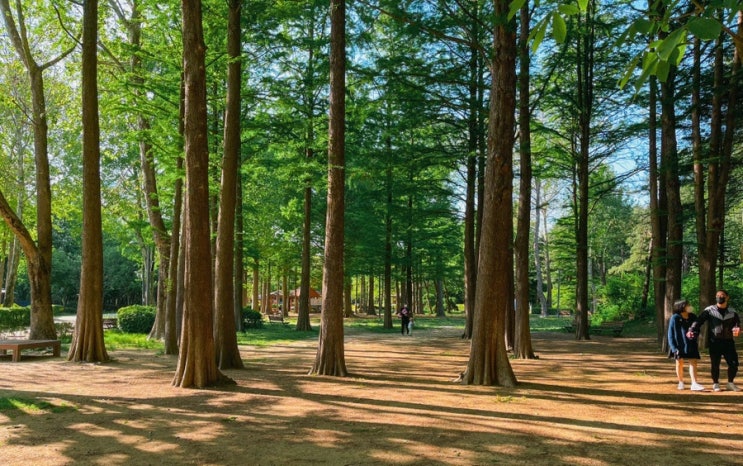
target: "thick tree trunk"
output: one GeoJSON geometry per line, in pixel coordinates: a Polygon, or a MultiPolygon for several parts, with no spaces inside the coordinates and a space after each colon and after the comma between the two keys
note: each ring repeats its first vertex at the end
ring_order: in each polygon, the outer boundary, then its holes
{"type": "Polygon", "coordinates": [[[80,289],[75,327],[68,357],[69,361],[104,362],[109,359],[104,344],[102,323],[103,301],[103,250],[101,208],[100,149],[100,135],[98,105],[97,70],[98,6],[97,0],[85,0],[83,8],[82,69],[83,176],[83,212],[82,257],[80,289]]]}
{"type": "Polygon", "coordinates": [[[513,352],[515,357],[525,359],[531,359],[535,357],[532,345],[530,327],[530,305],[529,292],[530,288],[529,271],[529,263],[531,211],[531,193],[532,175],[530,117],[530,65],[528,37],[530,29],[530,17],[528,1],[520,10],[520,26],[519,49],[520,60],[519,89],[519,138],[520,172],[518,218],[515,242],[516,282],[516,305],[515,334],[513,352]]]}
{"type": "Polygon", "coordinates": [[[214,305],[215,321],[214,337],[217,364],[220,369],[244,368],[237,343],[234,301],[234,245],[236,194],[237,178],[239,171],[240,154],[241,60],[241,30],[240,26],[241,8],[241,0],[229,0],[228,5],[227,52],[229,59],[227,74],[227,89],[224,134],[224,150],[222,168],[216,246],[214,305]]]}
{"type": "Polygon", "coordinates": [[[345,362],[343,316],[344,250],[345,166],[345,33],[346,7],[345,0],[331,0],[330,5],[331,30],[330,45],[330,100],[329,123],[328,177],[326,228],[322,297],[323,302],[319,340],[316,358],[309,374],[340,376],[348,376],[345,362]]]}
{"type": "Polygon", "coordinates": [[[485,191],[479,260],[474,322],[469,359],[466,370],[460,377],[463,384],[515,386],[516,379],[509,361],[504,341],[505,315],[513,301],[513,252],[512,183],[513,179],[512,156],[514,139],[516,74],[515,69],[516,51],[515,22],[505,20],[509,10],[509,0],[493,0],[495,16],[499,19],[494,28],[494,41],[488,147],[489,156],[485,176],[485,191]]]}
{"type": "Polygon", "coordinates": [[[211,251],[209,218],[208,161],[205,59],[205,47],[203,39],[201,4],[200,0],[182,0],[183,25],[182,29],[183,43],[183,66],[186,92],[185,99],[185,140],[186,190],[184,232],[184,313],[179,355],[173,385],[184,388],[195,387],[200,388],[213,385],[228,380],[217,368],[213,329],[213,293],[211,271],[211,251]]]}

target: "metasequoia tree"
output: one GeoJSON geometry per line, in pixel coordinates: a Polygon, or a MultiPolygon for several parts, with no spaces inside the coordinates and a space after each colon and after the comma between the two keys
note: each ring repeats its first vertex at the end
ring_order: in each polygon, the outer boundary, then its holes
{"type": "MultiPolygon", "coordinates": [[[[692,135],[696,234],[699,268],[699,282],[700,286],[699,307],[701,310],[713,302],[716,290],[716,268],[725,221],[726,194],[732,169],[731,159],[734,148],[734,136],[737,126],[737,107],[741,62],[739,49],[734,50],[730,75],[726,83],[724,60],[725,46],[722,33],[715,44],[713,60],[712,106],[710,120],[710,134],[707,148],[703,147],[701,124],[702,103],[700,75],[701,47],[699,38],[695,39],[692,93],[692,135]]],[[[738,13],[738,30],[736,37],[740,40],[741,13],[738,13]]],[[[720,274],[718,287],[722,287],[722,272],[720,274]]]]}
{"type": "Polygon", "coordinates": [[[234,270],[235,218],[237,195],[236,191],[240,157],[240,102],[241,66],[240,55],[241,51],[240,26],[241,0],[229,0],[228,7],[227,50],[229,58],[227,77],[227,88],[224,135],[224,153],[222,161],[222,170],[216,246],[214,305],[215,319],[215,340],[217,361],[220,369],[243,368],[237,343],[235,319],[235,314],[242,311],[234,306],[234,283],[232,274],[234,270]]]}
{"type": "Polygon", "coordinates": [[[468,365],[459,380],[465,384],[515,386],[516,379],[508,358],[504,339],[505,316],[513,302],[513,227],[512,208],[513,155],[516,97],[516,80],[515,65],[517,49],[515,29],[515,21],[507,19],[510,1],[506,0],[493,0],[495,19],[492,58],[492,75],[490,109],[488,131],[488,157],[485,173],[482,231],[479,253],[473,330],[468,365]]]}
{"type": "Polygon", "coordinates": [[[323,273],[321,325],[317,352],[314,364],[309,373],[319,375],[348,376],[345,363],[343,317],[344,252],[345,148],[345,21],[346,17],[345,0],[331,0],[330,5],[331,30],[330,45],[330,92],[327,207],[325,247],[323,273]]]}
{"type": "Polygon", "coordinates": [[[209,213],[207,118],[205,62],[205,46],[203,38],[201,0],[182,0],[183,67],[185,91],[184,127],[186,179],[183,237],[184,271],[183,296],[183,315],[178,362],[172,385],[184,388],[194,387],[201,388],[230,380],[219,371],[216,360],[213,327],[213,289],[211,273],[211,251],[209,213]]]}
{"type": "Polygon", "coordinates": [[[36,169],[36,241],[3,196],[0,192],[0,213],[20,242],[26,257],[31,299],[31,312],[30,339],[56,339],[51,304],[51,285],[50,281],[52,249],[51,191],[48,152],[48,118],[45,95],[43,73],[46,69],[57,63],[74,50],[76,44],[57,56],[42,64],[37,63],[32,53],[32,47],[28,37],[21,2],[16,3],[15,19],[8,0],[0,0],[0,6],[5,24],[5,31],[20,59],[23,63],[29,76],[32,102],[31,110],[34,132],[34,154],[36,169]]]}
{"type": "Polygon", "coordinates": [[[85,0],[83,6],[82,71],[83,172],[83,213],[82,258],[80,289],[75,328],[67,360],[74,361],[99,362],[108,360],[103,335],[102,321],[103,303],[103,251],[101,209],[100,148],[100,130],[99,123],[97,73],[98,4],[97,0],[85,0]]]}
{"type": "Polygon", "coordinates": [[[531,187],[532,179],[530,115],[530,81],[529,77],[530,61],[528,41],[530,17],[529,1],[520,9],[519,61],[520,65],[519,84],[519,144],[520,166],[519,201],[517,227],[515,242],[516,282],[516,307],[515,334],[513,350],[515,356],[526,359],[535,358],[531,343],[529,293],[530,286],[529,273],[529,255],[531,211],[531,187]]]}

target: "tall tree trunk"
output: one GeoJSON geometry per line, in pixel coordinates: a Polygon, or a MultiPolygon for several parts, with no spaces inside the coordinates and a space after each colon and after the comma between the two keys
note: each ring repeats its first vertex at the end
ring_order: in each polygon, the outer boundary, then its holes
{"type": "Polygon", "coordinates": [[[368,305],[366,315],[376,315],[375,302],[374,303],[375,295],[375,288],[374,284],[375,282],[373,273],[370,273],[369,277],[368,290],[369,290],[367,298],[368,298],[368,305]]]}
{"type": "Polygon", "coordinates": [[[172,385],[184,388],[210,386],[228,380],[217,368],[213,328],[213,293],[211,271],[211,255],[208,180],[209,176],[207,130],[205,47],[203,39],[201,0],[182,0],[183,65],[185,85],[185,141],[186,187],[184,230],[184,252],[185,258],[183,323],[178,361],[172,385]]]}
{"type": "MultiPolygon", "coordinates": [[[[8,0],[0,0],[0,9],[6,25],[6,32],[25,67],[29,76],[32,101],[32,114],[34,133],[34,150],[36,174],[36,241],[34,242],[20,218],[16,216],[4,198],[0,199],[0,214],[20,241],[26,257],[31,299],[30,339],[56,339],[51,303],[52,231],[51,208],[52,203],[48,153],[48,126],[43,75],[43,71],[59,61],[74,50],[74,46],[41,66],[33,58],[26,34],[25,24],[20,24],[21,34],[14,20],[8,0]]],[[[18,17],[19,24],[23,17],[18,17]]]]}
{"type": "MultiPolygon", "coordinates": [[[[477,273],[476,224],[477,217],[476,210],[477,165],[481,107],[479,98],[480,70],[479,61],[480,51],[474,42],[469,51],[469,65],[468,140],[468,149],[467,160],[464,227],[464,289],[465,325],[462,338],[471,339],[472,331],[477,273]]],[[[479,2],[473,2],[472,14],[472,34],[474,38],[479,38],[479,2]]]]}
{"type": "MultiPolygon", "coordinates": [[[[680,192],[679,167],[676,134],[677,129],[675,111],[675,70],[671,69],[665,82],[661,83],[661,105],[662,109],[661,124],[661,171],[666,174],[667,215],[668,223],[666,255],[665,293],[664,300],[664,328],[667,328],[667,324],[672,314],[673,303],[681,297],[681,281],[683,245],[683,216],[680,192]]],[[[668,342],[664,332],[662,352],[667,352],[668,342]]]]}
{"type": "Polygon", "coordinates": [[[460,377],[463,384],[515,386],[516,379],[509,361],[504,341],[505,315],[513,301],[513,237],[512,198],[513,164],[512,155],[514,140],[516,75],[515,71],[516,47],[515,22],[507,20],[510,2],[506,0],[493,0],[496,23],[494,27],[494,39],[488,146],[489,155],[485,175],[485,193],[476,290],[475,317],[469,358],[466,370],[460,377]]]}
{"type": "MultiPolygon", "coordinates": [[[[7,273],[3,288],[5,293],[3,298],[2,305],[5,307],[12,307],[15,302],[15,289],[17,281],[18,269],[20,263],[21,249],[20,242],[16,236],[11,243],[7,260],[7,273]]],[[[22,205],[19,198],[19,203],[18,216],[22,215],[21,210],[22,205]]]]}
{"type": "Polygon", "coordinates": [[[516,305],[515,336],[513,348],[514,357],[525,359],[531,359],[535,357],[532,346],[530,327],[530,307],[529,292],[530,288],[529,271],[529,257],[531,213],[531,192],[532,176],[530,114],[530,63],[528,38],[530,29],[529,1],[520,10],[519,61],[520,65],[519,84],[519,143],[520,167],[519,202],[517,228],[515,241],[516,283],[516,305]]]}
{"type": "Polygon", "coordinates": [[[393,329],[392,310],[392,241],[393,225],[392,221],[393,197],[393,188],[392,149],[391,136],[386,137],[386,146],[387,164],[385,172],[385,187],[386,195],[385,218],[385,247],[384,270],[384,298],[385,302],[384,307],[384,319],[383,328],[388,329],[393,329]]]}
{"type": "Polygon", "coordinates": [[[85,0],[83,6],[82,69],[83,179],[83,211],[82,256],[80,289],[75,327],[68,356],[68,361],[104,362],[109,359],[105,347],[102,324],[103,302],[103,250],[101,208],[100,147],[100,135],[98,105],[97,70],[98,22],[98,0],[85,0]]]}
{"type": "Polygon", "coordinates": [[[650,197],[649,207],[651,218],[652,241],[651,248],[652,274],[653,280],[653,292],[656,322],[656,339],[660,345],[664,339],[664,307],[666,262],[667,202],[665,179],[667,175],[658,166],[657,121],[657,82],[655,77],[651,76],[649,82],[649,158],[648,172],[650,197]]]}
{"type": "Polygon", "coordinates": [[[243,331],[242,319],[243,295],[245,277],[244,254],[244,242],[243,237],[244,233],[243,208],[242,181],[242,176],[238,170],[236,186],[236,200],[235,213],[236,217],[235,226],[235,246],[234,269],[233,278],[234,282],[233,297],[233,304],[235,316],[235,323],[237,331],[243,331]]]}
{"type": "Polygon", "coordinates": [[[589,302],[588,218],[589,198],[589,175],[591,132],[593,97],[593,71],[594,63],[593,54],[595,41],[593,27],[594,2],[590,1],[588,5],[585,14],[581,19],[583,32],[578,36],[577,65],[577,96],[579,131],[579,152],[577,156],[577,175],[576,258],[576,340],[590,339],[588,318],[589,302]]]}
{"type": "MultiPolygon", "coordinates": [[[[701,49],[698,38],[694,43],[694,57],[692,99],[692,134],[694,165],[694,188],[697,249],[698,253],[700,293],[699,298],[699,310],[713,303],[716,290],[716,280],[717,262],[725,219],[726,192],[730,175],[733,137],[736,127],[737,94],[740,65],[740,57],[737,50],[734,54],[730,80],[727,91],[726,114],[723,108],[724,71],[723,54],[723,41],[721,35],[717,41],[714,56],[714,65],[709,150],[706,154],[702,146],[701,123],[700,71],[701,49]]],[[[739,28],[742,17],[738,14],[739,28]]]]}
{"type": "Polygon", "coordinates": [[[325,248],[323,272],[322,305],[321,325],[316,359],[309,373],[320,375],[347,376],[344,351],[343,307],[344,253],[345,165],[345,72],[346,68],[345,35],[346,7],[345,0],[331,0],[330,5],[331,32],[330,37],[330,96],[329,119],[328,170],[328,185],[325,248]]]}
{"type": "Polygon", "coordinates": [[[535,266],[536,286],[535,293],[540,306],[540,316],[545,317],[548,315],[549,307],[544,291],[544,282],[540,243],[541,213],[541,181],[535,178],[534,192],[535,196],[534,209],[535,214],[534,221],[533,249],[535,266]]]}
{"type": "Polygon", "coordinates": [[[214,304],[215,322],[214,336],[217,365],[221,369],[244,368],[237,343],[234,301],[234,247],[235,217],[237,176],[239,171],[240,151],[241,63],[240,59],[241,49],[241,0],[229,0],[228,5],[227,52],[229,59],[227,74],[227,89],[224,132],[224,152],[223,156],[216,245],[214,304]]]}
{"type": "Polygon", "coordinates": [[[252,266],[252,280],[251,303],[251,308],[257,311],[261,311],[260,307],[260,300],[259,296],[260,292],[259,269],[260,264],[258,258],[254,258],[252,266]]]}

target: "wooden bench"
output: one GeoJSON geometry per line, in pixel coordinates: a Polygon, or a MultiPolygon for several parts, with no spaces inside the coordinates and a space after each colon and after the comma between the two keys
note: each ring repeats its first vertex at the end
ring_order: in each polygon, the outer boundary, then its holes
{"type": "Polygon", "coordinates": [[[280,323],[284,324],[286,323],[283,318],[283,314],[277,313],[279,314],[268,314],[269,322],[272,323],[280,323]]]}
{"type": "Polygon", "coordinates": [[[597,335],[607,335],[609,334],[615,337],[619,337],[623,330],[624,322],[604,322],[598,326],[590,328],[591,332],[597,335]]]}
{"type": "Polygon", "coordinates": [[[102,325],[103,329],[113,329],[117,328],[117,318],[103,318],[102,321],[102,325]]]}
{"type": "Polygon", "coordinates": [[[60,340],[0,340],[0,355],[6,355],[8,350],[12,350],[12,362],[20,362],[21,350],[25,349],[46,348],[52,348],[53,356],[58,357],[60,356],[61,346],[60,340]]]}

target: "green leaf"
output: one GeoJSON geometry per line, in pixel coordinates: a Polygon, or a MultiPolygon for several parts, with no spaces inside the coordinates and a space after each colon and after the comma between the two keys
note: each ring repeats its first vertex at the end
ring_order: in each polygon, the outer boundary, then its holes
{"type": "Polygon", "coordinates": [[[561,4],[559,5],[558,6],[558,11],[564,15],[568,16],[577,14],[581,11],[577,6],[569,4],[561,4]]]}
{"type": "Polygon", "coordinates": [[[564,43],[567,33],[567,27],[564,19],[560,15],[555,13],[552,20],[553,32],[553,36],[557,43],[564,43]]]}
{"type": "Polygon", "coordinates": [[[719,36],[722,30],[722,24],[718,21],[712,18],[696,17],[689,20],[687,24],[687,28],[693,35],[702,40],[714,40],[719,36]]]}
{"type": "Polygon", "coordinates": [[[532,51],[536,53],[536,51],[543,40],[546,33],[547,23],[544,19],[537,24],[530,35],[532,36],[533,40],[532,47],[532,51]]]}
{"type": "Polygon", "coordinates": [[[652,29],[652,22],[645,18],[640,18],[633,22],[631,28],[638,33],[643,34],[649,34],[652,29]]]}
{"type": "Polygon", "coordinates": [[[580,9],[580,11],[586,11],[588,4],[588,0],[578,0],[578,5],[580,9]]]}
{"type": "Polygon", "coordinates": [[[657,50],[658,54],[662,60],[667,61],[671,56],[676,48],[685,41],[686,32],[682,27],[673,31],[664,39],[660,45],[657,50]]]}
{"type": "Polygon", "coordinates": [[[508,16],[508,20],[513,19],[513,18],[523,6],[526,2],[526,0],[513,0],[511,1],[508,16]]]}

